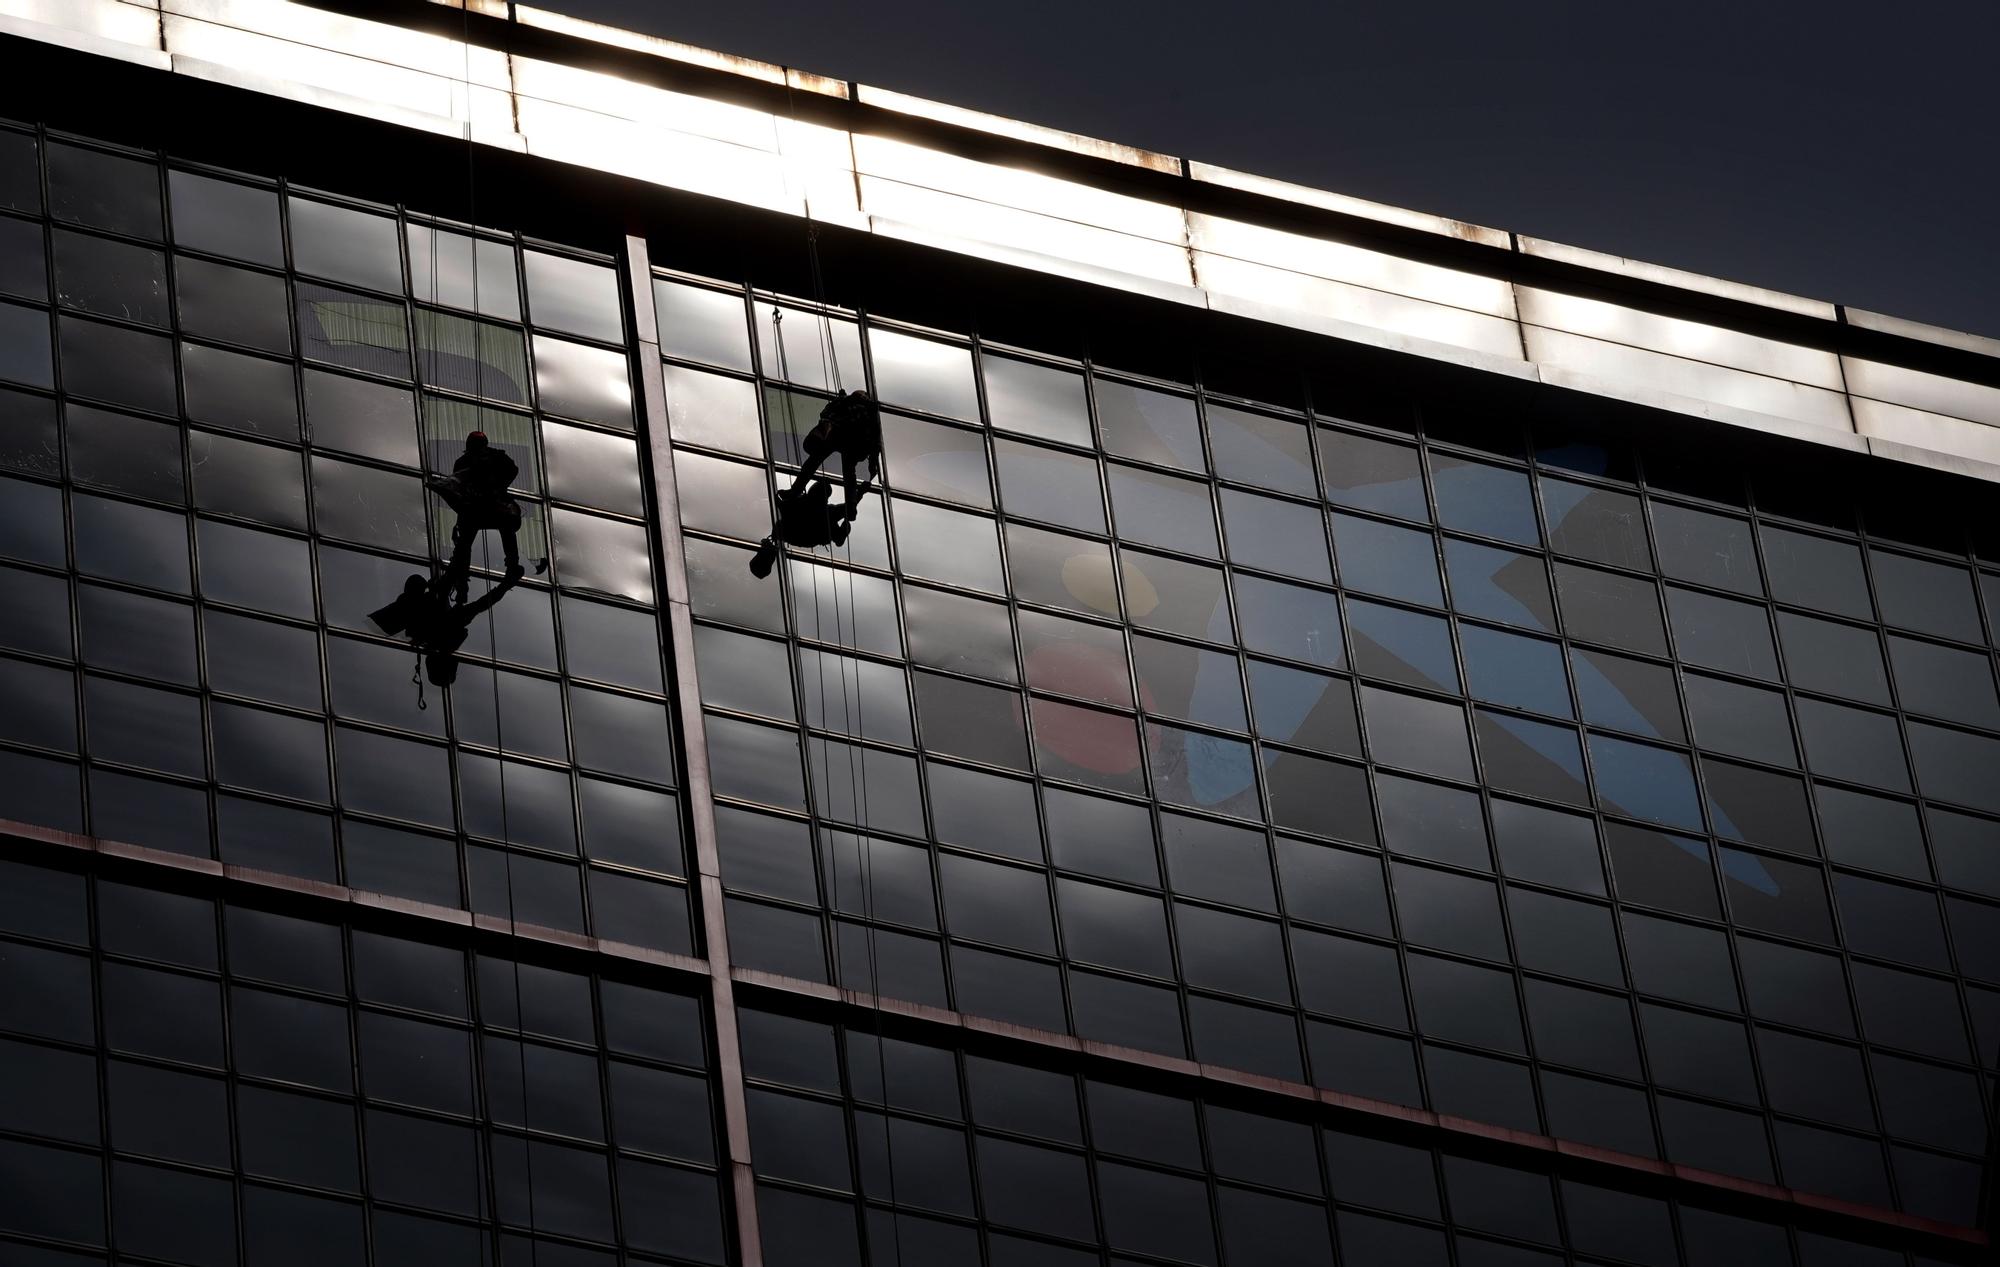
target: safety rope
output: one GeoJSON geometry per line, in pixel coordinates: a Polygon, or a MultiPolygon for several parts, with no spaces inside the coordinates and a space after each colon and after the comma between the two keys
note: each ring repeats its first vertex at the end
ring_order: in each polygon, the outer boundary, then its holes
{"type": "MultiPolygon", "coordinates": [[[[470,71],[469,0],[460,0],[464,87],[467,214],[472,273],[472,356],[474,368],[476,408],[484,408],[484,372],[476,168],[476,150],[472,127],[474,111],[470,71]]],[[[510,944],[508,956],[512,971],[517,1073],[520,1099],[524,1177],[526,1182],[529,1259],[531,1267],[538,1265],[538,1226],[530,1112],[532,1097],[526,1074],[526,1037],[528,1029],[523,1009],[518,947],[510,944]]],[[[501,703],[496,604],[491,603],[486,612],[497,769],[503,866],[509,938],[514,937],[518,928],[512,867],[504,728],[501,703]]],[[[433,217],[431,232],[432,303],[437,304],[437,268],[444,241],[437,219],[433,217]]],[[[491,544],[486,529],[480,529],[481,563],[491,586],[491,544]]],[[[529,462],[536,463],[535,428],[528,428],[529,462]]],[[[496,1254],[505,1258],[504,1239],[496,1234],[496,1254]]],[[[495,1208],[496,1230],[500,1225],[501,1211],[495,1208]]]]}

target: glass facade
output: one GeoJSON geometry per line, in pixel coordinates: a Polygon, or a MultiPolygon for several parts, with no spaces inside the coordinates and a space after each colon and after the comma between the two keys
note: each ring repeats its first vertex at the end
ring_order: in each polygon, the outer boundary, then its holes
{"type": "MultiPolygon", "coordinates": [[[[1857,1263],[1960,1261],[1947,1229],[1981,1227],[2000,1031],[1999,555],[1913,516],[1800,493],[1762,462],[1518,412],[1320,392],[1297,410],[944,331],[667,268],[672,242],[554,242],[16,125],[0,134],[0,820],[138,847],[67,848],[47,830],[10,835],[0,881],[0,1260],[39,1263],[682,1263],[883,1264],[1857,1263]],[[526,576],[471,622],[449,690],[369,616],[451,554],[452,511],[427,487],[476,428],[515,460],[526,576]],[[883,402],[882,470],[846,542],[748,569],[825,400],[861,385],[883,402]]],[[[500,591],[492,536],[473,547],[473,600],[500,591]]]]}

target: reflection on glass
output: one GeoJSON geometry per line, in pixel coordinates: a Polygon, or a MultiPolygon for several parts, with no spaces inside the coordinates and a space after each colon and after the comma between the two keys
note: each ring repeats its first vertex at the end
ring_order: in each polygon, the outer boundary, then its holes
{"type": "Polygon", "coordinates": [[[882,415],[882,439],[886,482],[897,490],[987,509],[992,508],[983,437],[976,431],[939,425],[891,413],[882,415]]]}
{"type": "Polygon", "coordinates": [[[152,163],[61,143],[51,143],[47,149],[49,212],[55,219],[156,241],[161,237],[161,205],[158,168],[152,163]]]}
{"type": "Polygon", "coordinates": [[[1921,632],[1976,643],[1982,641],[1979,617],[1970,574],[1963,568],[1871,548],[1868,555],[1885,622],[1921,632]]]}
{"type": "Polygon", "coordinates": [[[1003,504],[1010,517],[1027,517],[1098,534],[1106,531],[1098,464],[1093,458],[997,437],[994,443],[1003,504]]]}
{"type": "Polygon", "coordinates": [[[894,586],[887,580],[848,570],[827,567],[794,559],[787,560],[795,629],[801,637],[901,658],[902,648],[896,611],[894,586]]]}
{"type": "Polygon", "coordinates": [[[746,310],[741,295],[655,278],[653,284],[658,337],[663,354],[745,371],[753,369],[748,330],[745,323],[746,310]]]}
{"type": "Polygon", "coordinates": [[[1782,694],[1692,673],[1683,678],[1688,710],[1696,744],[1704,749],[1776,764],[1796,766],[1789,719],[1782,694]]]}
{"type": "Polygon", "coordinates": [[[535,377],[542,410],[627,431],[632,430],[632,395],[625,354],[537,335],[534,339],[535,377]]]}
{"type": "MultiPolygon", "coordinates": [[[[1781,610],[1775,613],[1787,676],[1793,684],[1808,690],[1822,691],[1885,706],[1890,703],[1888,679],[1883,666],[1880,637],[1875,629],[1858,627],[1781,610]]],[[[1906,686],[1906,703],[1911,703],[1906,686]]]]}
{"type": "Polygon", "coordinates": [[[1233,639],[1222,570],[1122,549],[1119,554],[1128,612],[1133,624],[1217,642],[1233,639]]]}
{"type": "Polygon", "coordinates": [[[763,456],[755,388],[751,382],[669,365],[663,368],[670,429],[676,442],[694,444],[755,457],[763,456]]]}
{"type": "Polygon", "coordinates": [[[1149,721],[1146,727],[1146,739],[1156,795],[1164,802],[1247,817],[1261,818],[1251,745],[1149,721]]]}
{"type": "Polygon", "coordinates": [[[1660,615],[1657,588],[1652,582],[1559,562],[1554,567],[1557,588],[1562,601],[1564,630],[1572,637],[1654,655],[1666,655],[1665,633],[1660,615]]]}
{"type": "Polygon", "coordinates": [[[1473,698],[1510,707],[1565,717],[1572,715],[1560,644],[1461,624],[1460,639],[1465,662],[1468,692],[1473,698]]]}
{"type": "Polygon", "coordinates": [[[1614,566],[1651,571],[1652,558],[1639,499],[1631,494],[1545,477],[1539,480],[1543,504],[1549,520],[1550,547],[1556,552],[1614,566]]]}
{"type": "Polygon", "coordinates": [[[1331,593],[1240,574],[1234,580],[1244,646],[1248,649],[1333,668],[1345,667],[1337,601],[1331,593]]]}
{"type": "Polygon", "coordinates": [[[1360,742],[1352,686],[1345,678],[1336,678],[1253,659],[1249,661],[1249,682],[1258,735],[1262,738],[1341,755],[1360,756],[1360,742]]]}
{"type": "Polygon", "coordinates": [[[1006,592],[993,520],[983,517],[951,511],[898,497],[892,500],[892,516],[899,561],[906,570],[915,575],[994,593],[1006,592]]]}
{"type": "MultiPolygon", "coordinates": [[[[909,406],[926,412],[977,422],[979,413],[969,348],[881,329],[871,329],[868,337],[878,395],[886,404],[909,406]]],[[[861,377],[857,366],[853,377],[861,377]]]]}
{"type": "Polygon", "coordinates": [[[1744,603],[1670,585],[1665,593],[1679,657],[1687,662],[1769,680],[1776,678],[1777,669],[1767,609],[1760,605],[1744,603]]]}
{"type": "Polygon", "coordinates": [[[1866,620],[1874,616],[1859,548],[1854,543],[1763,525],[1759,531],[1769,569],[1772,596],[1779,601],[1866,620]]]}
{"type": "Polygon", "coordinates": [[[1432,486],[1438,508],[1438,522],[1445,527],[1533,546],[1541,544],[1527,473],[1432,452],[1432,486]]]}
{"type": "Polygon", "coordinates": [[[1337,513],[1332,516],[1334,538],[1343,582],[1352,589],[1434,606],[1442,606],[1435,539],[1431,533],[1337,513]]]}
{"type": "Polygon", "coordinates": [[[1575,730],[1477,708],[1475,718],[1483,768],[1489,783],[1494,787],[1579,805],[1589,805],[1581,753],[1575,730]]]}
{"type": "Polygon", "coordinates": [[[182,332],[194,336],[245,345],[283,355],[291,351],[291,320],[283,277],[181,257],[175,263],[176,297],[182,332]]]}
{"type": "Polygon", "coordinates": [[[1220,493],[1230,561],[1242,565],[1291,575],[1325,584],[1331,583],[1322,514],[1317,506],[1307,506],[1224,488],[1220,493]]]}
{"type": "Polygon", "coordinates": [[[1700,831],[1703,823],[1688,758],[1682,753],[1593,734],[1586,739],[1599,795],[1606,810],[1674,827],[1700,831]]]}
{"type": "Polygon", "coordinates": [[[407,389],[310,368],[303,371],[305,412],[313,444],[411,467],[418,465],[414,399],[407,389]]]}
{"type": "Polygon", "coordinates": [[[1030,702],[1037,761],[1042,773],[1048,777],[1086,783],[1116,791],[1143,794],[1145,789],[1134,722],[1129,716],[1080,707],[1035,697],[1030,702]]]}
{"type": "Polygon", "coordinates": [[[1082,375],[1029,362],[991,355],[981,358],[989,415],[995,428],[1082,446],[1092,445],[1088,403],[1082,375]]]}
{"type": "Polygon", "coordinates": [[[1205,469],[1199,423],[1192,399],[1096,376],[1092,381],[1102,445],[1106,452],[1147,462],[1199,472],[1205,469]]]}
{"type": "Polygon", "coordinates": [[[1323,427],[1318,432],[1320,463],[1327,499],[1334,504],[1422,521],[1431,519],[1416,448],[1323,427]]]}
{"type": "Polygon", "coordinates": [[[1132,702],[1123,635],[1117,629],[1025,610],[1019,614],[1020,640],[1027,684],[1036,689],[1074,696],[1128,708],[1132,702]]]}
{"type": "Polygon", "coordinates": [[[1028,768],[1020,698],[1015,692],[951,677],[922,672],[912,674],[926,751],[1020,769],[1028,768]]]}
{"type": "Polygon", "coordinates": [[[1370,752],[1377,762],[1466,781],[1474,777],[1472,759],[1466,736],[1464,705],[1419,697],[1365,685],[1359,688],[1361,710],[1367,726],[1370,752]]]}
{"type": "Polygon", "coordinates": [[[173,212],[173,234],[175,245],[282,268],[284,251],[277,195],[268,189],[172,169],[167,175],[173,212]]]}
{"type": "Polygon", "coordinates": [[[166,325],[168,304],[164,255],[158,250],[65,230],[55,230],[52,239],[56,302],[62,307],[157,326],[166,325]]]}
{"type": "Polygon", "coordinates": [[[1381,811],[1385,845],[1391,852],[1430,859],[1490,872],[1492,867],[1479,800],[1475,793],[1380,773],[1375,782],[1381,811]]]}
{"type": "MultiPolygon", "coordinates": [[[[419,377],[426,384],[469,395],[516,404],[528,404],[526,350],[520,333],[508,327],[422,308],[416,311],[416,342],[419,377]]],[[[548,403],[548,407],[557,412],[573,412],[548,403]]],[[[538,357],[545,355],[538,339],[538,357]]]]}
{"type": "Polygon", "coordinates": [[[301,272],[392,294],[403,293],[400,244],[395,219],[297,197],[288,198],[294,267],[301,272]]]}
{"type": "Polygon", "coordinates": [[[195,421],[294,443],[300,435],[298,406],[291,363],[185,342],[180,345],[185,411],[195,421]]]}
{"type": "Polygon", "coordinates": [[[1686,741],[1673,669],[1583,648],[1571,648],[1571,660],[1584,721],[1590,723],[1678,743],[1686,741]]]}
{"type": "Polygon", "coordinates": [[[1310,498],[1318,492],[1305,424],[1209,403],[1204,408],[1217,476],[1310,498]]]}
{"type": "Polygon", "coordinates": [[[1660,571],[1667,576],[1760,597],[1764,587],[1748,522],[1663,502],[1653,502],[1653,517],[1658,545],[1660,571]]]}
{"type": "Polygon", "coordinates": [[[1094,615],[1117,617],[1119,605],[1110,549],[1102,543],[1070,537],[1009,522],[1005,530],[1010,577],[1014,594],[1023,602],[1041,604],[1094,615]]]}
{"type": "Polygon", "coordinates": [[[400,300],[384,300],[316,284],[300,283],[295,287],[295,306],[302,353],[309,358],[406,381],[411,375],[405,305],[400,300]]]}
{"type": "Polygon", "coordinates": [[[48,274],[43,241],[44,230],[39,222],[9,217],[0,218],[0,293],[46,303],[48,296],[48,274]]]}
{"type": "MultiPolygon", "coordinates": [[[[623,342],[623,320],[617,272],[608,266],[534,250],[524,251],[526,281],[533,325],[539,327],[560,330],[611,343],[623,342]]],[[[512,281],[511,270],[501,275],[506,282],[512,281]]]]}
{"type": "Polygon", "coordinates": [[[72,476],[79,483],[149,499],[180,503],[184,500],[180,429],[170,425],[73,404],[64,409],[72,476]]]}
{"type": "Polygon", "coordinates": [[[178,412],[172,342],[166,339],[118,327],[63,316],[58,323],[58,340],[66,386],[70,391],[122,405],[168,415],[178,412]]]}
{"type": "Polygon", "coordinates": [[[1132,656],[1139,687],[1141,706],[1148,714],[1240,731],[1247,727],[1236,656],[1142,635],[1133,637],[1132,656]]]}
{"type": "Polygon", "coordinates": [[[1348,605],[1350,628],[1354,641],[1354,665],[1355,671],[1416,686],[1456,692],[1460,685],[1448,624],[1444,619],[1350,598],[1348,605]]]}
{"type": "Polygon", "coordinates": [[[1113,463],[1107,466],[1108,483],[1118,535],[1124,539],[1213,558],[1219,553],[1208,485],[1113,463]]]}
{"type": "Polygon", "coordinates": [[[860,333],[852,320],[820,314],[811,310],[757,302],[753,322],[762,374],[769,378],[832,394],[836,389],[863,386],[865,375],[860,333]]]}

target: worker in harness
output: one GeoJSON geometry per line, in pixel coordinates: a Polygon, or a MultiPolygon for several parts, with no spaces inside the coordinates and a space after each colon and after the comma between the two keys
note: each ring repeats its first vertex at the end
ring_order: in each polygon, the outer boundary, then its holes
{"type": "Polygon", "coordinates": [[[455,681],[457,670],[456,652],[466,640],[471,622],[497,604],[508,590],[520,582],[521,568],[511,568],[503,580],[474,602],[447,602],[448,575],[432,583],[419,573],[408,576],[400,595],[389,604],[370,614],[370,620],[387,636],[407,636],[413,648],[424,660],[426,675],[432,685],[445,689],[455,681]]]}
{"type": "Polygon", "coordinates": [[[752,574],[761,579],[770,574],[783,544],[810,550],[822,545],[843,545],[849,533],[850,519],[830,507],[831,483],[820,479],[795,495],[788,490],[780,495],[773,534],[764,538],[749,564],[752,574]]]}
{"type": "Polygon", "coordinates": [[[802,439],[806,458],[789,491],[780,495],[780,502],[799,496],[827,458],[838,452],[843,462],[844,503],[837,514],[850,523],[857,513],[858,503],[879,470],[882,439],[880,416],[876,404],[864,389],[842,392],[824,406],[815,427],[802,439]],[[867,481],[857,481],[857,468],[865,460],[871,470],[867,481]]]}
{"type": "MultiPolygon", "coordinates": [[[[455,461],[450,476],[432,476],[427,483],[458,516],[452,532],[453,547],[440,587],[455,596],[458,603],[463,604],[467,593],[473,541],[481,531],[491,529],[500,532],[508,578],[517,581],[523,574],[518,551],[518,532],[523,520],[523,509],[508,493],[520,470],[515,462],[504,450],[492,446],[483,430],[467,434],[464,450],[455,461]]],[[[546,570],[547,560],[537,561],[536,573],[546,570]]]]}

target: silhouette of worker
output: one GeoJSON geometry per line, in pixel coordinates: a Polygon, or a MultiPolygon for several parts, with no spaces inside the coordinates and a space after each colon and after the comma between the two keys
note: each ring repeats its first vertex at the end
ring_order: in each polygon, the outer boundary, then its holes
{"type": "Polygon", "coordinates": [[[424,657],[426,674],[432,684],[444,689],[455,681],[457,670],[456,652],[467,639],[469,626],[476,617],[491,609],[520,580],[520,569],[514,567],[499,584],[471,603],[449,603],[445,594],[447,575],[434,584],[418,573],[407,577],[402,592],[394,601],[370,614],[370,620],[388,636],[407,635],[416,651],[424,657]]]}
{"type": "Polygon", "coordinates": [[[750,571],[760,579],[769,575],[780,552],[780,543],[806,549],[845,542],[849,532],[849,518],[834,512],[830,506],[831,484],[821,479],[812,483],[803,491],[795,494],[788,490],[778,498],[778,514],[772,535],[764,538],[750,563],[750,571]]]}
{"type": "Polygon", "coordinates": [[[467,591],[472,543],[481,531],[491,529],[500,532],[508,577],[517,579],[523,573],[518,554],[518,532],[523,520],[523,510],[507,491],[519,474],[518,466],[505,451],[491,446],[484,431],[472,431],[466,438],[464,451],[455,459],[451,476],[433,476],[428,484],[457,514],[452,551],[444,576],[444,588],[455,593],[462,604],[467,591]]]}
{"type": "Polygon", "coordinates": [[[787,493],[780,497],[797,497],[827,458],[836,452],[842,457],[845,500],[838,514],[848,522],[854,518],[861,498],[880,467],[881,425],[877,405],[864,389],[842,392],[824,406],[815,427],[802,439],[807,459],[787,493]],[[870,466],[869,480],[857,483],[857,467],[865,460],[870,466]]]}

